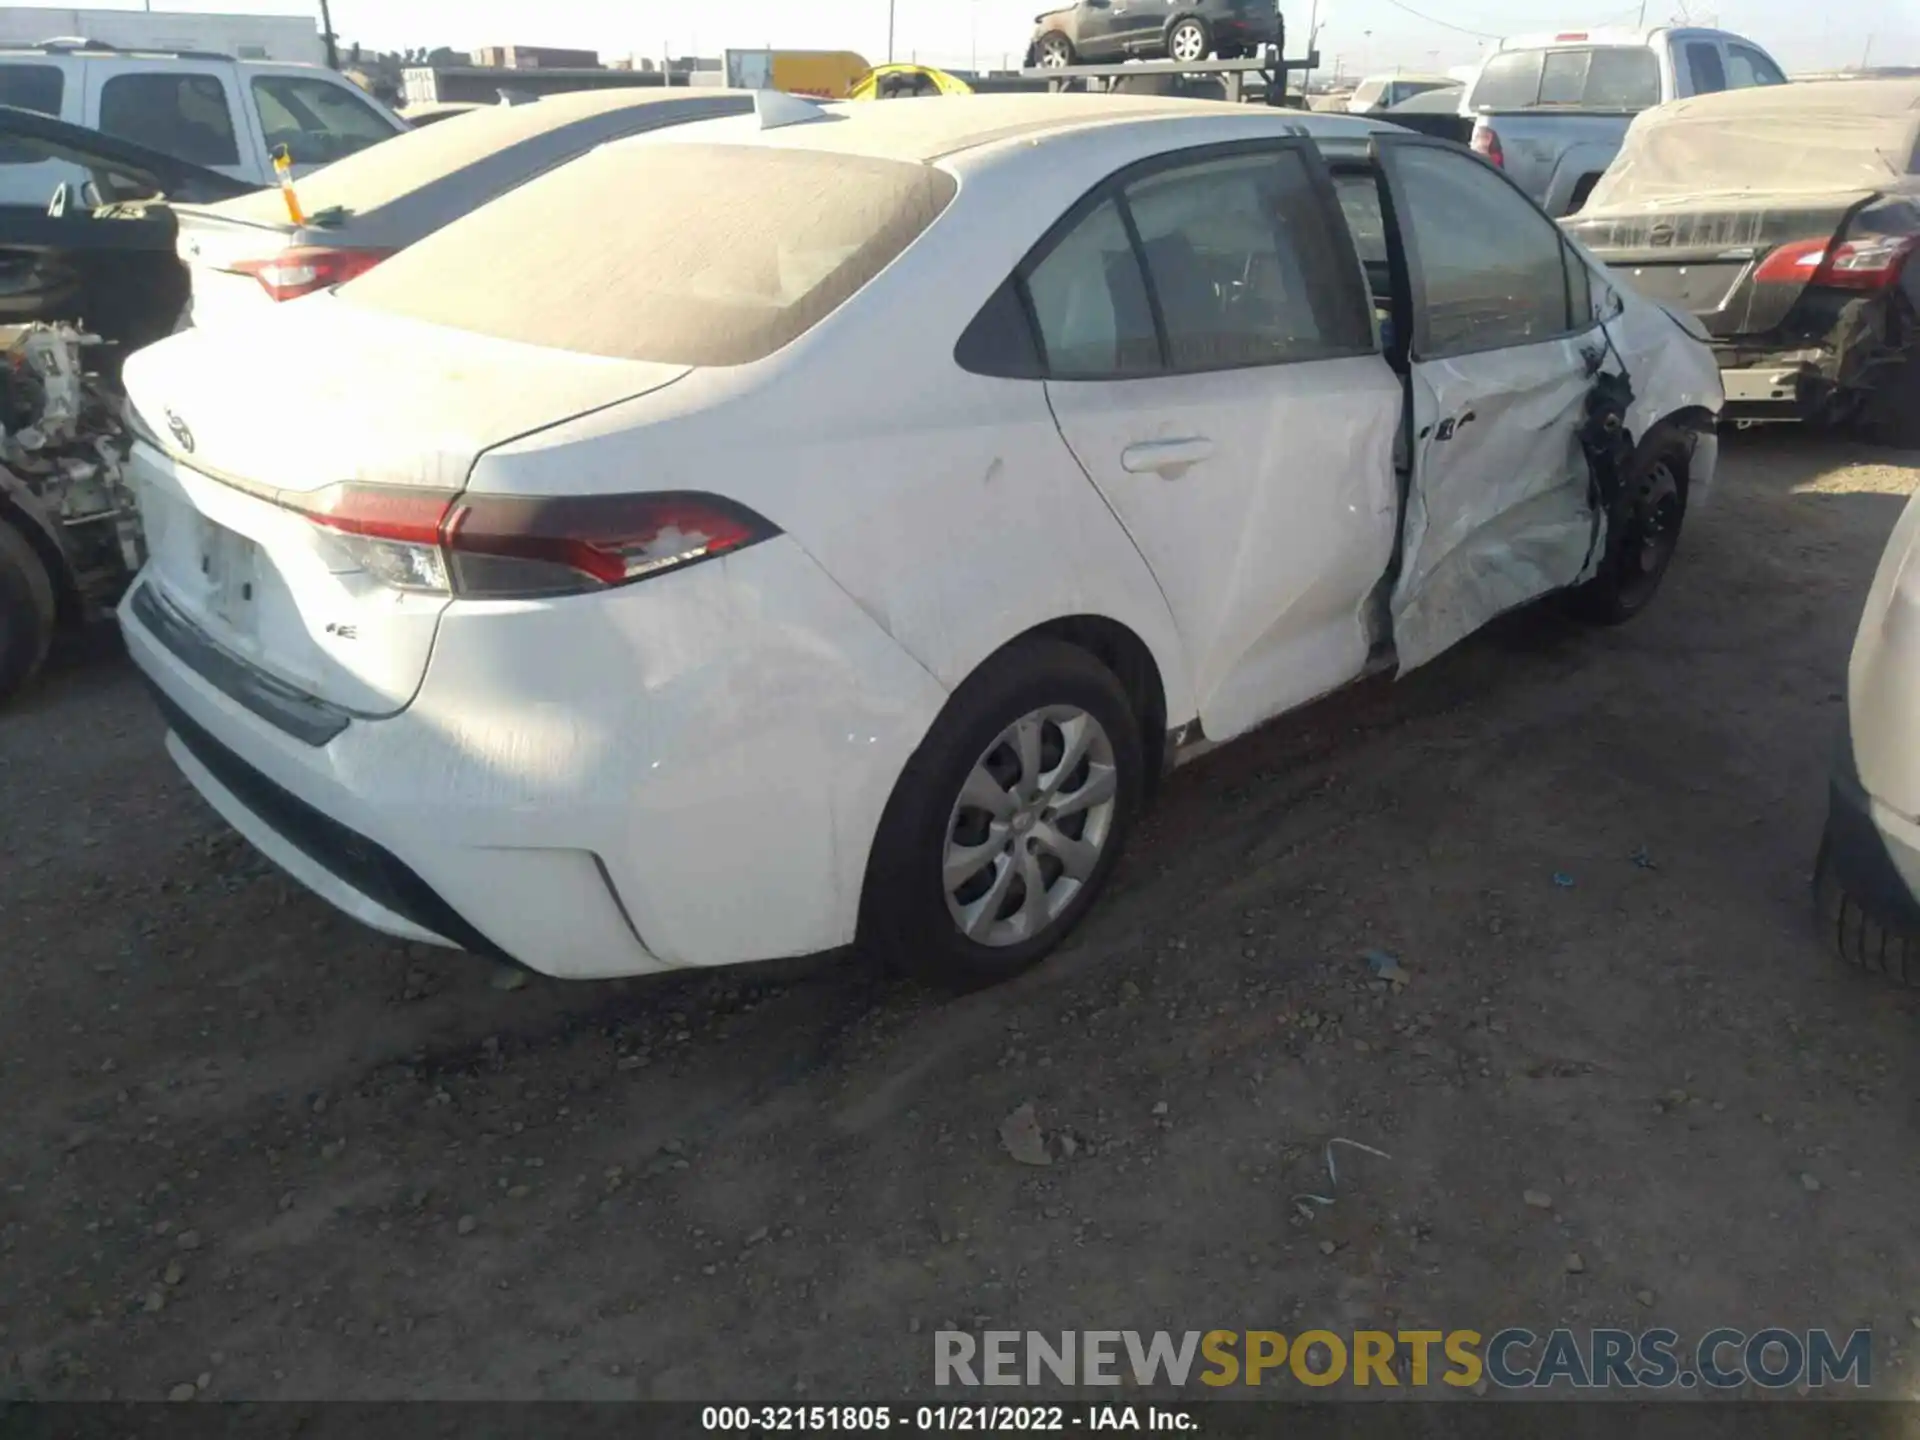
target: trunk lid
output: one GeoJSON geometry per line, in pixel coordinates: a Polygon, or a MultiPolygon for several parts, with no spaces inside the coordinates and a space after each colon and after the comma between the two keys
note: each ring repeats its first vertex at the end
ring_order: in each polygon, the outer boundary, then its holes
{"type": "Polygon", "coordinates": [[[392,589],[364,571],[332,532],[301,513],[319,491],[346,484],[459,491],[482,452],[519,436],[673,383],[690,367],[591,357],[492,339],[384,314],[321,294],[216,332],[188,330],[130,359],[124,372],[127,394],[143,434],[127,470],[139,493],[150,558],[142,577],[215,644],[281,682],[363,716],[392,714],[409,704],[423,677],[445,595],[392,589]]]}
{"type": "MultiPolygon", "coordinates": [[[[178,225],[177,254],[190,273],[193,324],[222,323],[236,313],[250,313],[273,303],[253,276],[233,270],[238,262],[263,260],[298,242],[299,231],[281,212],[277,221],[270,210],[260,215],[252,205],[239,214],[233,205],[217,207],[174,206],[178,225]]],[[[276,205],[284,205],[277,194],[272,197],[276,205]]]]}
{"type": "Polygon", "coordinates": [[[1814,240],[1837,242],[1855,213],[1873,198],[1869,193],[1826,197],[1790,196],[1773,201],[1706,197],[1690,204],[1625,211],[1586,211],[1561,223],[1568,232],[1643,295],[1693,313],[1717,340],[1766,333],[1780,326],[1806,287],[1805,279],[1755,284],[1755,275],[1770,254],[1781,245],[1814,240]]]}

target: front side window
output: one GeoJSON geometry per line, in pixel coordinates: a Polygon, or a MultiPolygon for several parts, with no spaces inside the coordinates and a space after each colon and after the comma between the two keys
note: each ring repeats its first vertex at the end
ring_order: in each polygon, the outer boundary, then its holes
{"type": "Polygon", "coordinates": [[[263,76],[253,80],[252,90],[270,152],[285,144],[294,165],[329,164],[395,135],[393,127],[365,100],[343,85],[311,77],[263,76]]]}
{"type": "Polygon", "coordinates": [[[226,89],[216,75],[143,71],[111,77],[103,85],[100,98],[99,129],[106,134],[138,143],[185,161],[209,167],[238,165],[239,153],[226,89]]]}
{"type": "Polygon", "coordinates": [[[1727,50],[1728,61],[1727,70],[1729,85],[1734,88],[1787,84],[1786,78],[1768,57],[1748,46],[1729,43],[1727,50]]]}
{"type": "Polygon", "coordinates": [[[1685,51],[1695,94],[1719,93],[1727,88],[1727,77],[1717,46],[1711,43],[1696,42],[1686,45],[1685,51]]]}
{"type": "Polygon", "coordinates": [[[1038,328],[1045,371],[1056,378],[1117,379],[1153,374],[1161,367],[1158,343],[1139,261],[1115,201],[1103,200],[1031,270],[1025,280],[1038,328]]]}
{"type": "Polygon", "coordinates": [[[1371,330],[1350,245],[1339,236],[1303,155],[1292,149],[1228,157],[1153,173],[1125,189],[1165,328],[1169,366],[1186,372],[1327,358],[1371,349],[1371,330]]]}
{"type": "Polygon", "coordinates": [[[1415,354],[1422,359],[1534,343],[1585,327],[1591,317],[1570,315],[1564,246],[1558,228],[1488,166],[1471,156],[1434,146],[1410,145],[1392,151],[1400,221],[1411,239],[1420,304],[1415,320],[1415,354]]]}

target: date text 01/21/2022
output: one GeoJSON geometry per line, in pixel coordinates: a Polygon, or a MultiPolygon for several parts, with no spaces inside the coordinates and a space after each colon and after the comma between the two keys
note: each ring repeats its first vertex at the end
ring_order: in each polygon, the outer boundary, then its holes
{"type": "Polygon", "coordinates": [[[901,1406],[709,1406],[702,1409],[702,1428],[707,1431],[848,1433],[899,1430],[914,1433],[991,1433],[1142,1430],[1180,1432],[1198,1429],[1196,1418],[1180,1410],[1120,1405],[1069,1407],[1054,1405],[981,1405],[901,1406]]]}

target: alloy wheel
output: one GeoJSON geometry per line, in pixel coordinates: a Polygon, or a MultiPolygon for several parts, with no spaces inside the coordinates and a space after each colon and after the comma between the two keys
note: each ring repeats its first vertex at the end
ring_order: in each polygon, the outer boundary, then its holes
{"type": "Polygon", "coordinates": [[[1112,738],[1096,718],[1074,705],[1057,705],[1031,711],[1005,728],[982,753],[964,781],[949,818],[943,857],[943,887],[950,915],[963,936],[996,949],[1031,941],[1058,923],[1097,868],[1115,827],[1118,775],[1112,738]]]}
{"type": "Polygon", "coordinates": [[[1177,26],[1169,38],[1169,53],[1174,60],[1185,62],[1195,62],[1205,57],[1206,38],[1200,27],[1190,20],[1177,26]]]}
{"type": "Polygon", "coordinates": [[[1056,34],[1050,34],[1041,41],[1038,58],[1040,66],[1046,68],[1063,68],[1069,64],[1070,52],[1065,38],[1056,34]]]}

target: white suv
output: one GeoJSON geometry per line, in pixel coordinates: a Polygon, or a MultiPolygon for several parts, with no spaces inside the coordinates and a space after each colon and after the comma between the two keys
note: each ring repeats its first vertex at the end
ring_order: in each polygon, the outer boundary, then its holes
{"type": "MultiPolygon", "coordinates": [[[[408,128],[404,122],[338,73],[320,66],[239,60],[203,52],[126,51],[90,42],[49,42],[35,47],[0,50],[0,103],[81,125],[262,186],[275,183],[271,157],[281,144],[287,147],[297,174],[352,154],[408,128]]],[[[12,163],[0,152],[0,204],[44,204],[63,180],[82,185],[86,177],[78,167],[58,162],[12,163]]]]}

